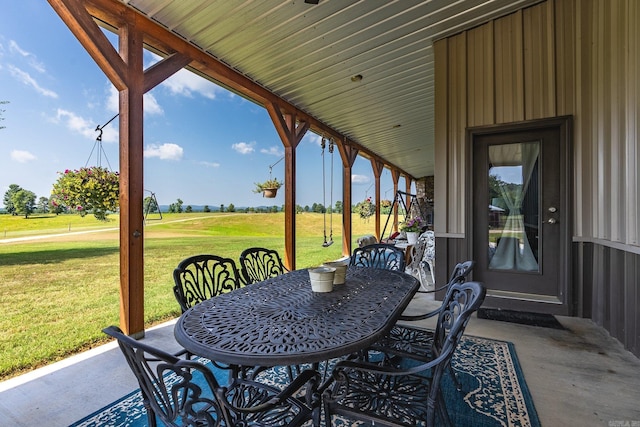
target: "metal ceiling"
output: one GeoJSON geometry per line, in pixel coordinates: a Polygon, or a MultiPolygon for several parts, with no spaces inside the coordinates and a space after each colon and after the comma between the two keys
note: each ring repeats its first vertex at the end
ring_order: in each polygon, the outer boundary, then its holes
{"type": "Polygon", "coordinates": [[[267,89],[416,178],[434,175],[434,72],[433,41],[461,31],[535,3],[540,0],[435,0],[427,1],[405,0],[322,0],[316,5],[297,0],[124,0],[122,1],[267,89]]]}

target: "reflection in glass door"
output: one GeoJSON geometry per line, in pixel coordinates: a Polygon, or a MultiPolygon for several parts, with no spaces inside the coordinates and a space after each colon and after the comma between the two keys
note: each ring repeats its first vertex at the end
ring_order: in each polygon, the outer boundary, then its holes
{"type": "Polygon", "coordinates": [[[492,145],[488,146],[488,193],[489,197],[488,220],[488,239],[489,245],[488,270],[510,270],[532,272],[540,272],[539,255],[540,250],[539,233],[539,187],[538,164],[540,149],[540,141],[492,145]]]}
{"type": "Polygon", "coordinates": [[[473,177],[470,183],[472,188],[472,204],[469,221],[472,231],[472,252],[476,265],[473,271],[473,279],[486,283],[488,292],[483,306],[560,314],[570,313],[569,283],[570,271],[570,170],[568,118],[554,118],[506,125],[471,128],[469,134],[472,151],[473,177]]]}

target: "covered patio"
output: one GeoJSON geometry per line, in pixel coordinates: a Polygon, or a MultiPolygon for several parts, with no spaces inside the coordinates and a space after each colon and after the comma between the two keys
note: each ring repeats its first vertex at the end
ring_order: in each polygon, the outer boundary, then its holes
{"type": "MultiPolygon", "coordinates": [[[[414,182],[420,197],[426,197],[426,183],[435,180],[436,282],[443,282],[454,264],[464,259],[476,259],[487,246],[476,246],[478,225],[474,220],[474,196],[478,193],[475,142],[496,129],[528,131],[543,121],[559,122],[567,145],[562,157],[561,219],[540,217],[538,227],[558,224],[562,231],[554,295],[538,295],[535,289],[514,292],[487,281],[490,305],[510,304],[518,310],[554,313],[566,329],[560,330],[473,318],[466,333],[514,343],[542,425],[636,425],[639,421],[640,329],[638,275],[640,268],[640,189],[638,134],[640,87],[636,81],[640,70],[640,9],[634,0],[530,0],[510,1],[492,0],[384,2],[362,1],[347,5],[337,1],[194,2],[129,0],[47,0],[120,92],[120,327],[129,335],[163,345],[174,345],[171,323],[145,331],[143,263],[143,95],[184,66],[267,109],[285,149],[285,264],[290,269],[296,269],[296,146],[308,130],[335,141],[343,164],[343,206],[352,206],[351,168],[358,155],[369,159],[375,178],[375,237],[381,238],[380,177],[385,168],[391,171],[395,192],[404,177],[407,193],[414,182]],[[144,71],[142,51],[146,48],[164,58],[144,71]],[[100,27],[118,34],[119,48],[112,47],[100,27]]],[[[134,380],[113,344],[1,384],[0,416],[15,425],[68,425],[135,388],[134,380]]],[[[344,210],[342,251],[345,256],[352,252],[351,211],[344,210]]],[[[541,205],[538,214],[556,213],[556,206],[541,205]]],[[[438,304],[417,299],[414,304],[438,304]]]]}
{"type": "MultiPolygon", "coordinates": [[[[434,182],[436,257],[436,279],[443,282],[454,264],[463,259],[479,259],[486,252],[484,223],[477,221],[477,211],[487,216],[486,202],[481,200],[483,176],[479,141],[509,130],[523,132],[556,125],[562,140],[561,164],[545,169],[561,171],[557,203],[541,193],[539,204],[525,212],[533,221],[526,236],[534,242],[540,281],[548,275],[546,291],[540,291],[536,277],[525,287],[510,287],[511,276],[491,273],[483,261],[474,278],[488,283],[487,306],[590,318],[639,356],[640,324],[637,274],[640,263],[640,221],[638,133],[640,87],[637,83],[640,33],[633,23],[640,17],[640,9],[634,0],[546,0],[467,0],[460,2],[358,2],[346,5],[336,1],[190,2],[188,6],[179,1],[48,0],[52,6],[118,90],[120,98],[121,326],[130,336],[144,336],[143,229],[143,95],[184,67],[266,108],[285,148],[285,265],[291,270],[296,268],[296,146],[308,130],[335,142],[341,157],[343,174],[342,205],[352,206],[351,168],[358,155],[370,160],[375,180],[375,235],[381,239],[380,176],[384,169],[390,170],[396,192],[402,177],[408,190],[415,184],[419,198],[426,198],[427,182],[434,182]],[[163,58],[148,69],[143,69],[143,48],[163,58]],[[100,26],[118,35],[117,49],[108,41],[100,26]],[[552,248],[560,251],[547,260],[552,248]]],[[[351,254],[351,211],[346,209],[342,225],[342,255],[351,254]]]]}

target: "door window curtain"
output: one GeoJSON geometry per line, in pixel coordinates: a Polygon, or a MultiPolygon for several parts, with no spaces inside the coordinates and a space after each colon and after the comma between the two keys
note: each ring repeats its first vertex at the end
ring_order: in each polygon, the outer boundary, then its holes
{"type": "Polygon", "coordinates": [[[489,162],[492,167],[503,166],[519,166],[522,174],[521,185],[508,185],[509,183],[499,180],[498,190],[508,212],[501,234],[497,241],[495,252],[489,263],[489,269],[504,270],[539,271],[539,266],[530,246],[525,230],[522,209],[524,198],[531,180],[532,174],[540,152],[539,142],[525,142],[516,144],[495,145],[489,147],[489,162]]]}

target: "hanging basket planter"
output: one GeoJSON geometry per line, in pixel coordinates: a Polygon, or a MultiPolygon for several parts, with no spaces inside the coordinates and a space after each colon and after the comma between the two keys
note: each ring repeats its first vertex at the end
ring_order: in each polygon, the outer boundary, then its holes
{"type": "Polygon", "coordinates": [[[264,198],[275,198],[277,195],[278,188],[264,188],[262,192],[264,198]]]}
{"type": "Polygon", "coordinates": [[[256,188],[252,191],[255,193],[262,193],[263,197],[268,198],[275,198],[277,194],[277,190],[284,184],[276,179],[270,179],[262,183],[255,183],[256,188]]]}

